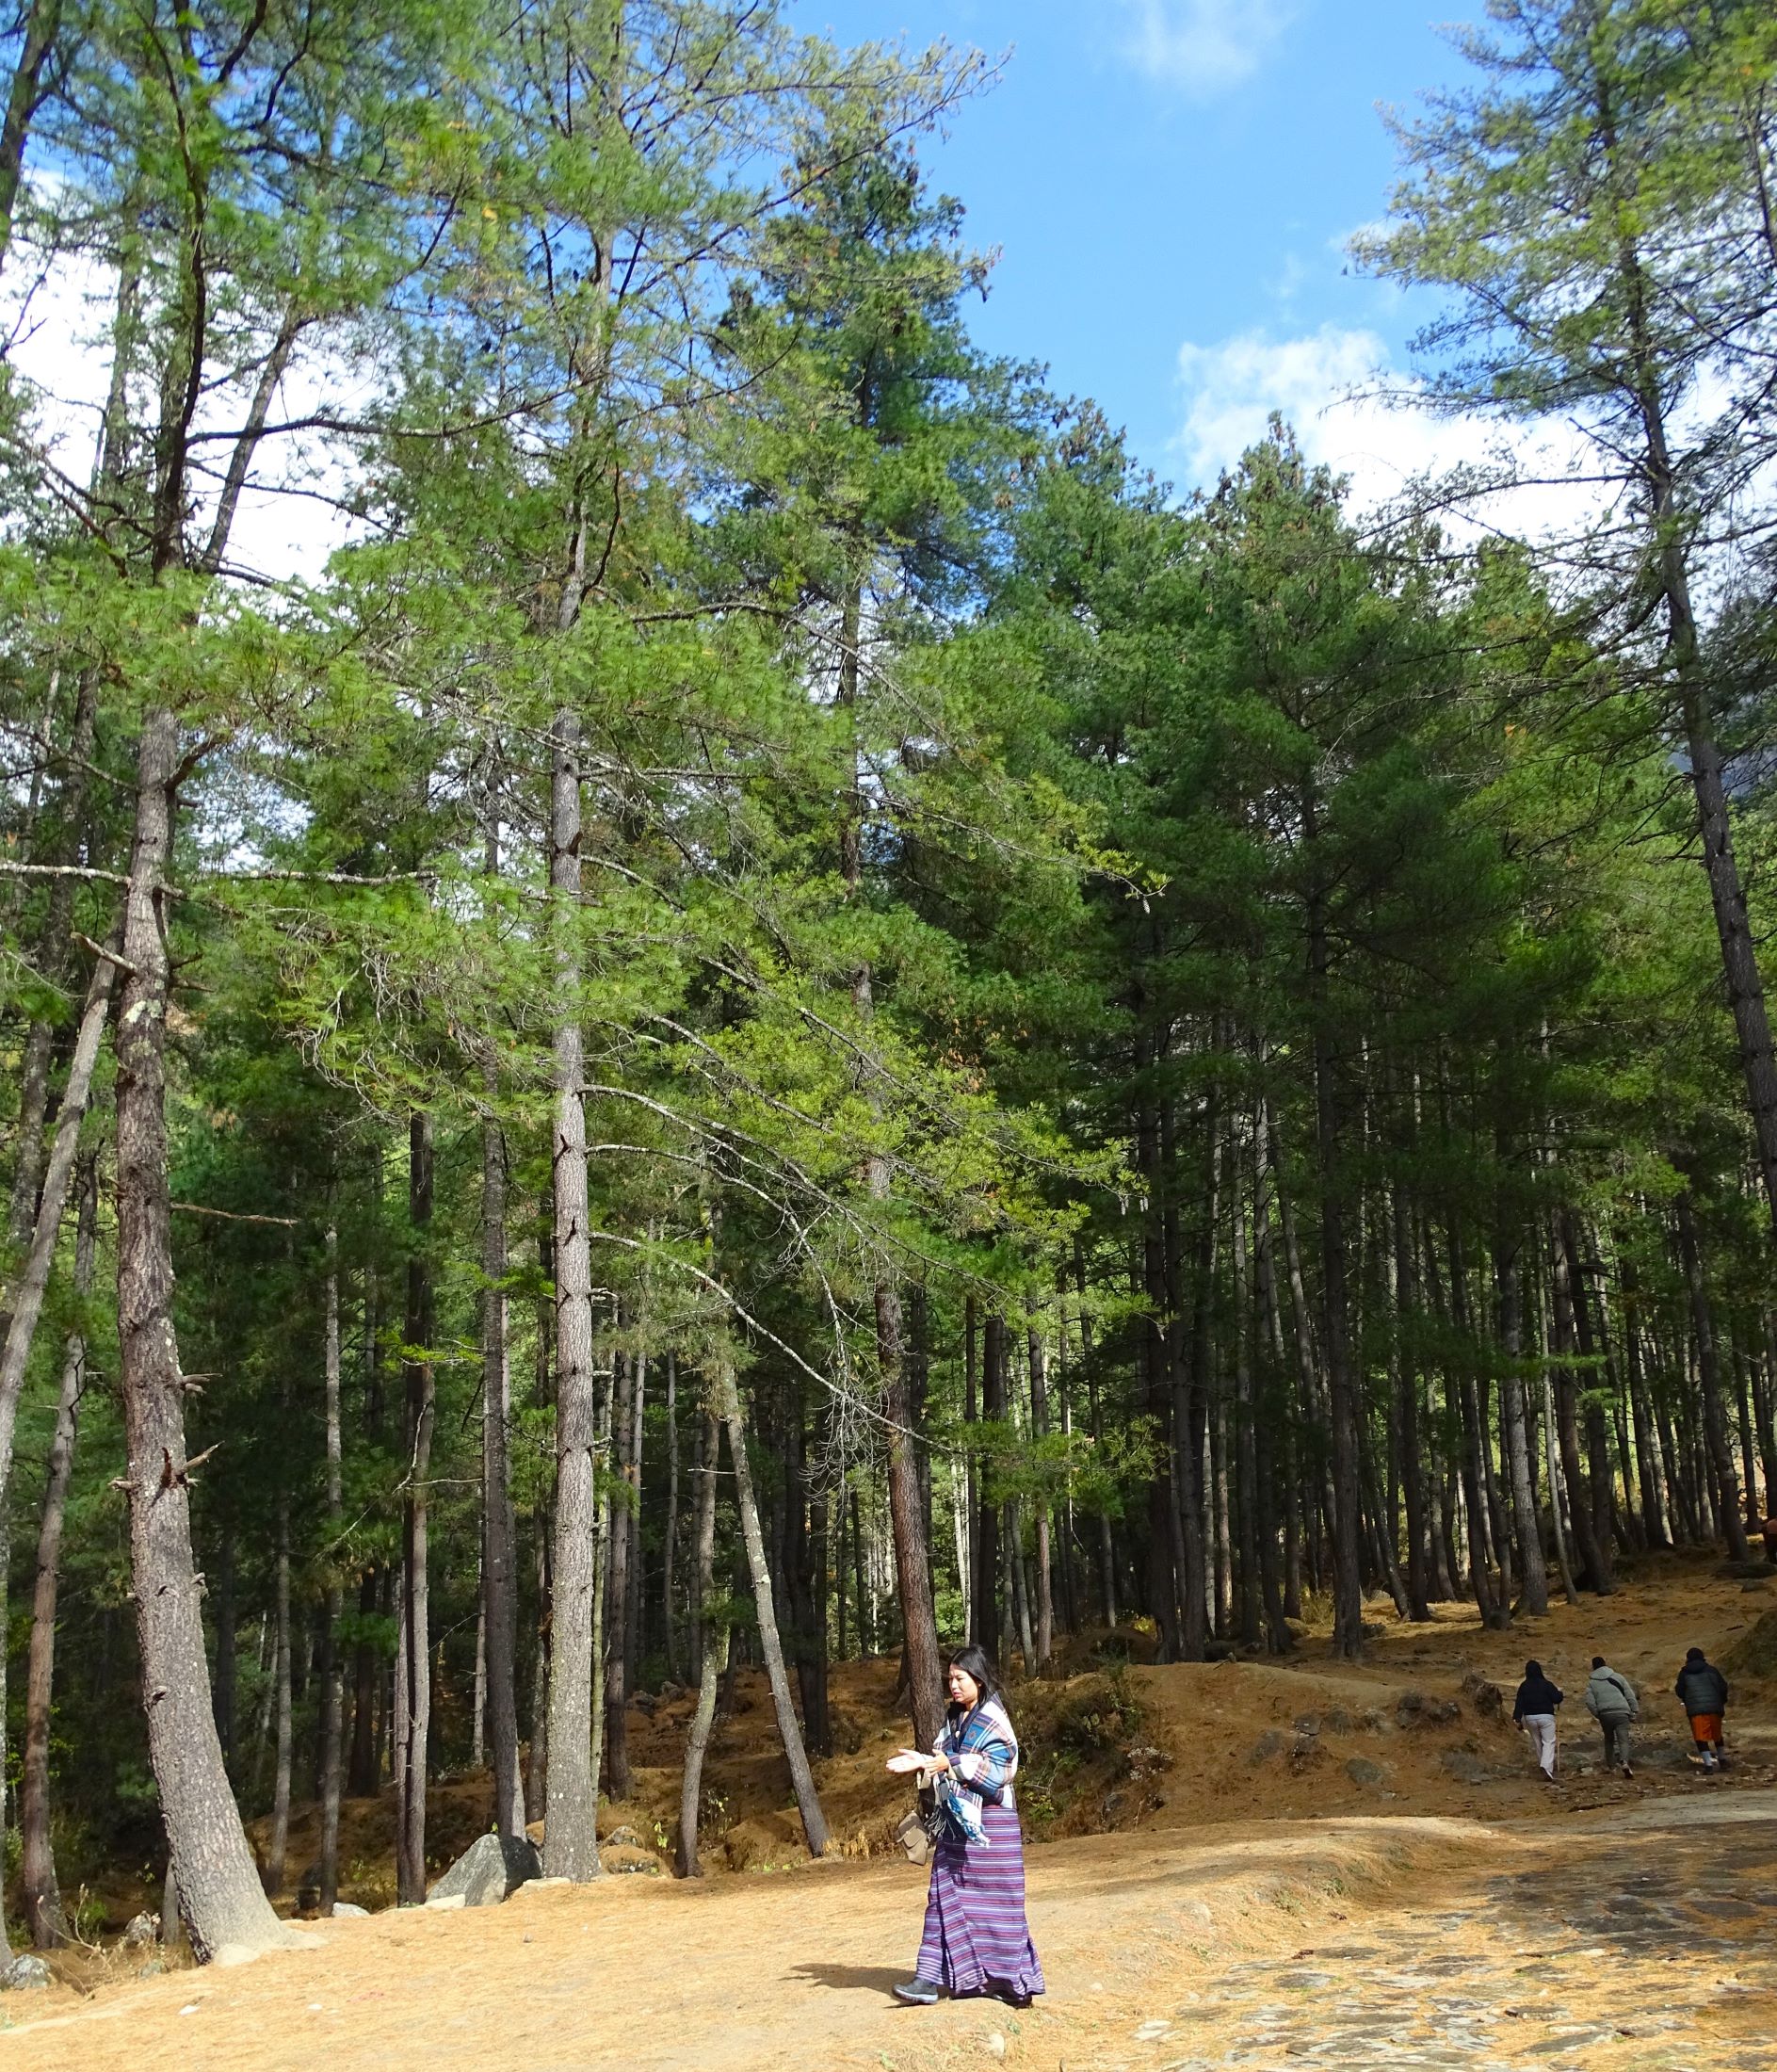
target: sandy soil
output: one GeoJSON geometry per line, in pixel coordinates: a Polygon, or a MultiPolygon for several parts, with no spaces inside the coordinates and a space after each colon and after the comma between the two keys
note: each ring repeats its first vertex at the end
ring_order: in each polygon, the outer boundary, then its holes
{"type": "MultiPolygon", "coordinates": [[[[1333,1665],[1314,1643],[1290,1661],[1135,1669],[1125,1681],[1139,1713],[1105,1730],[1105,1681],[1013,1692],[1021,1715],[1073,1725],[1033,1755],[1033,1825],[1058,1837],[1029,1849],[1030,1915],[1052,1990],[1023,2015],[989,2001],[902,2011],[886,1991],[912,1966],[924,1874],[864,1851],[899,1808],[880,1756],[899,1737],[881,1670],[844,1680],[840,1700],[856,1750],[829,1763],[822,1780],[850,1857],[800,1862],[757,1705],[732,1723],[715,1781],[733,1816],[707,1881],[613,1876],[590,1888],[533,1887],[482,1913],[402,1912],[314,1925],[312,1949],[230,1971],[185,1972],[6,1998],[0,2064],[129,2072],[236,2066],[751,2067],[795,2063],[917,2072],[997,2061],[1057,2068],[1427,2064],[1775,2068],[1777,1869],[1777,1693],[1737,1678],[1729,1739],[1740,1761],[1720,1781],[1691,1772],[1671,1683],[1687,1643],[1726,1652],[1777,1593],[1671,1563],[1653,1566],[1623,1594],[1494,1637],[1452,1608],[1432,1628],[1386,1627],[1363,1666],[1333,1665]],[[1510,1690],[1529,1653],[1571,1692],[1562,1788],[1542,1786],[1510,1724],[1490,1716],[1484,1683],[1510,1690]],[[1578,1696],[1594,1647],[1643,1686],[1647,1705],[1637,1779],[1605,1778],[1578,1696]],[[1090,1693],[1094,1724],[1083,1734],[1069,1692],[1090,1693]]],[[[612,1812],[646,1836],[677,1734],[670,1706],[638,1728],[638,1798],[612,1812]]]]}

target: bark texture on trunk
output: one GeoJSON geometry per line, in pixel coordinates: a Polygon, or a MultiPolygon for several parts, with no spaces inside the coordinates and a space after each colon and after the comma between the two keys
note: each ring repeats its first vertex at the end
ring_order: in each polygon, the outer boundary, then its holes
{"type": "Polygon", "coordinates": [[[888,1433],[888,1493],[897,1586],[902,1613],[910,1708],[916,1741],[922,1749],[933,1746],[944,1718],[944,1676],[932,1594],[926,1515],[902,1341],[902,1309],[898,1288],[887,1278],[878,1280],[875,1296],[878,1350],[888,1433]]]}
{"type": "Polygon", "coordinates": [[[703,1419],[696,1501],[695,1557],[696,1630],[702,1648],[698,1701],[688,1737],[681,1788],[680,1821],[676,1853],[676,1873],[683,1878],[702,1876],[698,1847],[703,1767],[714,1721],[719,1683],[728,1665],[731,1643],[728,1622],[714,1615],[714,1567],[716,1489],[719,1438],[716,1416],[707,1412],[703,1419]]]}
{"type": "Polygon", "coordinates": [[[1540,1531],[1528,1436],[1522,1358],[1522,1311],[1517,1238],[1501,1235],[1494,1247],[1494,1273],[1499,1341],[1505,1364],[1500,1381],[1502,1415],[1514,1532],[1518,1546],[1523,1606],[1527,1614],[1544,1616],[1548,1608],[1547,1576],[1540,1531]]]}
{"type": "Polygon", "coordinates": [[[231,1945],[258,1950],[293,1939],[267,1902],[230,1789],[211,1704],[198,1578],[192,1552],[184,1416],[185,1391],[171,1314],[172,1286],[163,1057],[170,976],[163,882],[171,843],[179,731],[170,711],[147,714],[138,747],[137,799],[122,947],[126,966],[117,1034],[118,1302],[134,1595],[149,1742],[183,1915],[199,1956],[208,1959],[231,1945]]]}
{"type": "Polygon", "coordinates": [[[433,1288],[429,1249],[434,1181],[431,1117],[416,1112],[410,1123],[410,1248],[407,1275],[404,1441],[408,1468],[403,1511],[403,1612],[400,1629],[403,1679],[396,1789],[397,1825],[396,1847],[397,1904],[422,1904],[427,1894],[426,1837],[431,1690],[429,1618],[429,1466],[434,1414],[434,1373],[429,1354],[433,1325],[433,1288]]]}
{"type": "Polygon", "coordinates": [[[8,1489],[18,1405],[36,1328],[52,1271],[57,1238],[78,1151],[80,1131],[110,1004],[117,965],[111,957],[99,958],[90,979],[30,1236],[30,1248],[9,1297],[4,1348],[0,1355],[0,1500],[8,1489]]]}
{"type": "MultiPolygon", "coordinates": [[[[525,1822],[516,1703],[517,1599],[516,1522],[511,1494],[509,1440],[510,1397],[506,1229],[506,1148],[502,1131],[491,1111],[483,1125],[482,1266],[483,1419],[482,1424],[483,1583],[485,1631],[486,1724],[494,1792],[494,1826],[504,1841],[522,1837],[525,1822]]],[[[493,1064],[487,1070],[490,1105],[496,1090],[493,1064]]]]}
{"type": "MultiPolygon", "coordinates": [[[[1042,1674],[1049,1668],[1053,1653],[1054,1623],[1050,1512],[1046,1500],[1040,1497],[1036,1502],[1035,1533],[1036,1586],[1035,1641],[1038,1671],[1042,1674]]],[[[1039,1442],[1048,1434],[1049,1421],[1047,1392],[1046,1351],[1034,1309],[1028,1313],[1026,1335],[1031,1400],[1032,1437],[1039,1442]]],[[[934,1744],[920,1739],[918,1745],[927,1749],[934,1744]]]]}
{"type": "Polygon", "coordinates": [[[327,1268],[324,1300],[324,1358],[326,1489],[330,1543],[320,1732],[320,1774],[321,1825],[318,1863],[318,1901],[321,1916],[331,1916],[337,1898],[339,1829],[342,1776],[343,1659],[338,1639],[343,1595],[337,1569],[343,1528],[343,1441],[341,1418],[341,1370],[337,1229],[331,1222],[326,1233],[327,1268]]]}
{"type": "MultiPolygon", "coordinates": [[[[987,1463],[984,1459],[978,1474],[977,1531],[973,1571],[974,1597],[973,1638],[994,1662],[999,1659],[1001,1645],[999,1582],[1000,1556],[1000,1508],[993,1498],[987,1463]]],[[[995,1313],[987,1317],[982,1335],[982,1419],[990,1423],[1003,1420],[1005,1410],[1005,1378],[1006,1346],[1004,1319],[995,1313]]],[[[864,1632],[865,1611],[860,1578],[858,1623],[861,1635],[864,1632]]]]}
{"type": "Polygon", "coordinates": [[[734,1370],[724,1363],[716,1373],[718,1406],[727,1432],[747,1562],[753,1592],[761,1643],[780,1732],[810,1853],[818,1858],[826,1850],[828,1834],[793,1703],[775,1615],[774,1600],[747,1450],[745,1421],[734,1370]]]}
{"type": "MultiPolygon", "coordinates": [[[[80,1401],[86,1370],[86,1340],[78,1325],[68,1336],[40,1525],[26,1684],[23,1769],[20,1788],[21,1884],[25,1926],[37,1950],[55,1948],[66,1939],[66,1920],[59,1894],[51,1837],[49,1763],[60,1546],[77,1434],[80,1401]]],[[[82,1162],[74,1273],[75,1299],[83,1305],[90,1290],[97,1217],[97,1159],[90,1153],[82,1162]]]]}
{"type": "Polygon", "coordinates": [[[597,1420],[592,1343],[583,1041],[578,1013],[577,908],[580,885],[581,803],[578,717],[564,708],[555,719],[550,878],[555,900],[557,979],[561,994],[556,1028],[553,1168],[557,1437],[557,1486],[553,1543],[544,1861],[547,1874],[585,1883],[600,1874],[596,1821],[596,1785],[591,1745],[596,1670],[594,1643],[597,1420]]]}
{"type": "Polygon", "coordinates": [[[1733,1560],[1745,1561],[1748,1556],[1748,1539],[1742,1518],[1740,1494],[1726,1430],[1721,1381],[1711,1306],[1704,1272],[1691,1194],[1688,1189],[1678,1195],[1675,1206],[1680,1247],[1691,1307],[1701,1388],[1704,1448],[1715,1490],[1719,1523],[1733,1560]]]}
{"type": "Polygon", "coordinates": [[[1577,1323],[1575,1316],[1569,1255],[1558,1216],[1552,1227],[1551,1272],[1555,1323],[1555,1353],[1559,1364],[1556,1383],[1556,1419],[1563,1475],[1581,1584],[1603,1594],[1615,1590],[1607,1550],[1595,1531],[1578,1435],[1578,1388],[1571,1359],[1577,1347],[1577,1323]]]}
{"type": "MultiPolygon", "coordinates": [[[[1308,944],[1311,977],[1317,1008],[1314,1060],[1321,1213],[1324,1335],[1331,1422],[1333,1651],[1352,1659],[1363,1653],[1363,1590],[1359,1562],[1360,1504],[1356,1389],[1349,1342],[1346,1197],[1336,1062],[1329,1019],[1330,945],[1321,895],[1309,900],[1308,944]]],[[[1312,801],[1304,803],[1304,834],[1312,841],[1316,826],[1312,801]]]]}
{"type": "Polygon", "coordinates": [[[275,1757],[272,1821],[265,1877],[266,1889],[272,1898],[281,1895],[284,1886],[290,1809],[293,1753],[292,1684],[292,1647],[288,1501],[280,1497],[276,1569],[276,1636],[274,1664],[275,1713],[275,1757]]]}
{"type": "Polygon", "coordinates": [[[637,1527],[636,1492],[631,1480],[633,1407],[630,1368],[638,1355],[619,1356],[614,1360],[612,1389],[612,1452],[615,1475],[623,1486],[612,1496],[605,1598],[606,1625],[604,1684],[604,1764],[608,1796],[614,1800],[628,1799],[632,1787],[627,1747],[628,1640],[631,1551],[637,1527]]]}

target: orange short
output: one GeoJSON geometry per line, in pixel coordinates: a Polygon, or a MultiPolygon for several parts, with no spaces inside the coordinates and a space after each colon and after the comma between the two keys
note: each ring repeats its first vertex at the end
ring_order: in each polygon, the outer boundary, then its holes
{"type": "Polygon", "coordinates": [[[1694,1740],[1700,1743],[1719,1743],[1722,1737],[1722,1715],[1700,1714],[1689,1717],[1694,1740]]]}

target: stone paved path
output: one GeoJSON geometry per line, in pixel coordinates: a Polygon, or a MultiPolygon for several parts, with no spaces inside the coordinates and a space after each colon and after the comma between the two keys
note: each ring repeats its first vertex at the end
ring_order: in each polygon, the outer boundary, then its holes
{"type": "Polygon", "coordinates": [[[1541,1868],[1478,1879],[1473,1894],[1440,1908],[1404,1908],[1367,1918],[1361,1932],[1324,1940],[1288,1959],[1236,1964],[1196,1997],[1140,2024],[1123,2063],[1165,2072],[1300,2072],[1301,2067],[1463,2067],[1478,2072],[1567,2066],[1589,2072],[1777,2072],[1777,1808],[1772,1792],[1715,1800],[1663,1802],[1554,1846],[1541,1868]]]}

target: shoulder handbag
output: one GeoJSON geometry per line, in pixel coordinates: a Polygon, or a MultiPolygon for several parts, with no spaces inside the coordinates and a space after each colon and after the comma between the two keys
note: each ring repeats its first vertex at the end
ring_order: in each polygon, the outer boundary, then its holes
{"type": "Polygon", "coordinates": [[[949,1821],[933,1788],[923,1788],[918,1792],[914,1805],[903,1816],[894,1831],[895,1837],[911,1863],[921,1867],[929,1861],[933,1847],[950,1832],[949,1821]]]}

